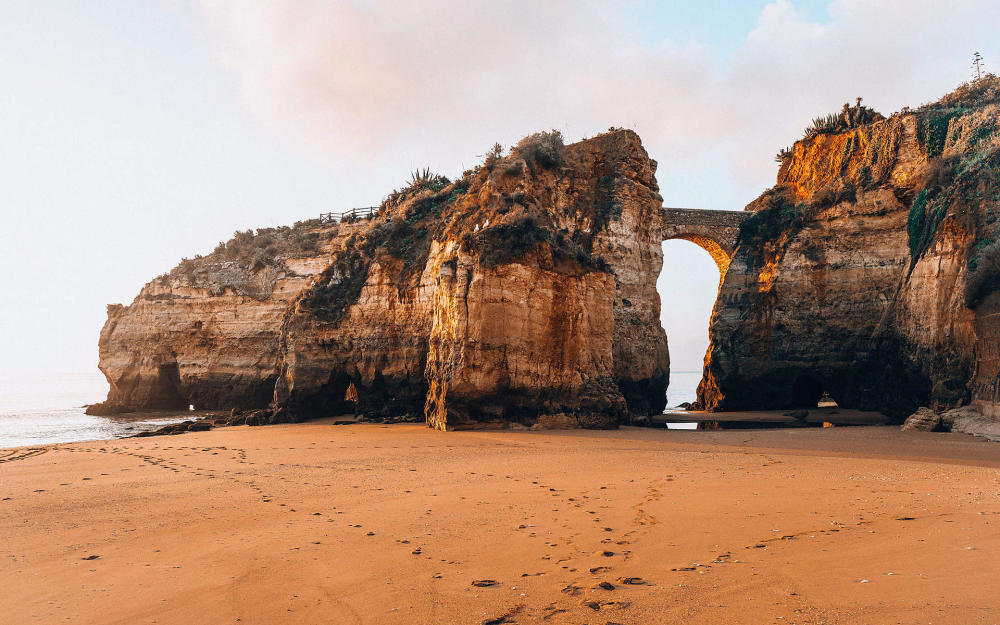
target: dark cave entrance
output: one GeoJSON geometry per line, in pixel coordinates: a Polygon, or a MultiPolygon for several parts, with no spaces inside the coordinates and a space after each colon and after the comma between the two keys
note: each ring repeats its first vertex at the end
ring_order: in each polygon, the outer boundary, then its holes
{"type": "Polygon", "coordinates": [[[177,361],[158,365],[156,382],[153,386],[150,399],[147,403],[150,408],[176,410],[187,410],[190,404],[181,392],[181,381],[177,361]]]}
{"type": "Polygon", "coordinates": [[[796,378],[791,390],[791,402],[794,407],[807,408],[813,408],[817,407],[825,392],[823,383],[815,377],[807,374],[801,374],[796,378]]]}
{"type": "Polygon", "coordinates": [[[359,397],[358,389],[351,378],[343,372],[332,372],[324,385],[313,394],[303,400],[297,411],[310,418],[334,417],[349,414],[357,414],[357,408],[359,397]]]}

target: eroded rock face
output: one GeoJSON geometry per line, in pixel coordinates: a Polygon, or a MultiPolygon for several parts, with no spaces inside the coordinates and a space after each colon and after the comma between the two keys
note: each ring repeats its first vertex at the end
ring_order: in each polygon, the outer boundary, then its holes
{"type": "Polygon", "coordinates": [[[483,268],[472,256],[456,250],[455,257],[442,262],[436,289],[427,376],[430,386],[426,404],[427,423],[442,430],[499,420],[533,424],[546,415],[565,414],[579,427],[615,427],[626,414],[626,402],[615,381],[615,364],[613,355],[615,278],[611,273],[572,265],[560,267],[551,250],[542,248],[514,263],[483,268]]]}
{"type": "Polygon", "coordinates": [[[316,413],[328,401],[339,402],[349,384],[355,384],[362,412],[376,419],[423,414],[429,424],[442,429],[511,422],[533,425],[545,414],[568,414],[581,427],[613,427],[631,413],[644,415],[663,409],[668,371],[666,337],[659,323],[659,299],[654,286],[662,261],[658,229],[660,203],[651,162],[634,132],[618,131],[563,148],[556,163],[537,156],[528,149],[487,163],[456,182],[391,198],[372,227],[334,254],[330,267],[290,310],[285,326],[285,360],[276,395],[279,407],[296,418],[316,413]]]}
{"type": "Polygon", "coordinates": [[[964,404],[995,387],[996,368],[987,336],[996,330],[983,312],[995,304],[970,302],[968,279],[981,251],[995,238],[998,143],[995,131],[997,88],[983,84],[977,93],[946,97],[941,103],[841,133],[822,134],[796,143],[779,171],[778,185],[746,208],[756,213],[742,225],[738,249],[723,282],[711,325],[711,343],[698,403],[712,410],[811,406],[825,390],[843,407],[873,409],[902,418],[922,404],[942,408],[964,404]]]}
{"type": "MultiPolygon", "coordinates": [[[[256,270],[221,253],[181,264],[178,268],[146,285],[130,306],[111,305],[99,340],[100,367],[111,385],[107,402],[91,408],[93,413],[111,413],[144,408],[185,409],[192,404],[201,409],[255,408],[268,405],[272,398],[282,356],[279,339],[286,309],[292,300],[326,264],[329,241],[337,237],[338,226],[300,228],[294,235],[304,234],[310,240],[306,248],[286,250],[292,255],[275,258],[264,255],[248,261],[258,263],[256,270]]],[[[264,254],[262,247],[247,243],[248,252],[264,254]]],[[[344,237],[351,226],[340,226],[339,231],[344,237]]],[[[281,236],[292,237],[291,228],[281,236]]]]}
{"type": "MultiPolygon", "coordinates": [[[[660,199],[651,162],[634,132],[616,131],[566,147],[548,135],[528,138],[507,157],[496,154],[456,182],[430,177],[390,196],[375,219],[314,229],[321,240],[308,255],[256,259],[255,253],[223,249],[150,283],[131,306],[112,308],[101,338],[101,367],[113,385],[107,405],[123,409],[143,407],[256,408],[274,401],[271,421],[296,420],[357,410],[368,419],[423,419],[442,429],[494,423],[569,423],[584,427],[612,427],[634,415],[640,417],[663,410],[668,374],[667,339],[661,327],[655,282],[661,267],[660,199]]],[[[273,245],[288,254],[298,248],[283,239],[273,245]]]]}

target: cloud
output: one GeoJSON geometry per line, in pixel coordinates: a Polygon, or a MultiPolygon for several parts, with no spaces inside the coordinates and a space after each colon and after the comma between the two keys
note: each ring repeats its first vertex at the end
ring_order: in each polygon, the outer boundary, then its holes
{"type": "Polygon", "coordinates": [[[822,23],[809,19],[789,0],[777,0],[765,6],[733,56],[716,64],[710,43],[648,42],[613,3],[511,0],[505,3],[287,0],[251,4],[206,0],[201,3],[223,63],[238,74],[245,103],[284,133],[294,134],[336,162],[398,167],[405,160],[436,164],[482,152],[496,140],[509,143],[534,130],[559,127],[570,138],[593,134],[613,125],[636,128],[663,169],[674,168],[690,178],[711,165],[710,174],[742,188],[765,185],[774,175],[773,153],[796,139],[808,121],[859,95],[884,112],[939,96],[966,77],[964,66],[974,47],[992,45],[1000,8],[980,0],[954,3],[945,10],[928,0],[835,0],[822,23]]]}
{"type": "Polygon", "coordinates": [[[839,105],[859,96],[885,114],[936,99],[970,77],[967,67],[977,45],[993,45],[996,24],[1000,23],[1000,6],[990,2],[972,1],[951,3],[945,11],[939,2],[923,0],[836,0],[828,6],[829,19],[821,24],[808,19],[788,0],[778,0],[764,7],[756,24],[732,60],[721,82],[739,104],[731,110],[730,135],[734,140],[727,142],[727,153],[736,175],[755,177],[774,167],[762,156],[794,141],[811,118],[839,109],[839,105]]]}
{"type": "Polygon", "coordinates": [[[485,151],[495,140],[512,139],[548,126],[563,129],[571,136],[596,133],[612,125],[636,126],[660,138],[692,143],[712,125],[701,110],[712,80],[705,70],[704,49],[696,46],[680,47],[667,42],[654,46],[638,44],[630,28],[602,3],[552,2],[459,3],[439,1],[378,3],[378,10],[363,2],[305,2],[278,1],[251,5],[206,1],[202,5],[219,45],[221,61],[239,74],[245,102],[284,129],[299,132],[327,151],[369,155],[406,146],[407,141],[466,153],[470,149],[485,151]]]}

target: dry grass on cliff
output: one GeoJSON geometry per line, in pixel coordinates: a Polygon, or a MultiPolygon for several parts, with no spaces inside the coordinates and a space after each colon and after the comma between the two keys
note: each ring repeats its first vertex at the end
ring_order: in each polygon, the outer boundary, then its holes
{"type": "Polygon", "coordinates": [[[970,109],[985,106],[991,103],[1000,103],[1000,78],[993,74],[987,74],[980,79],[967,82],[962,84],[954,90],[934,102],[923,105],[916,110],[917,113],[941,109],[956,108],[970,109]]]}
{"type": "Polygon", "coordinates": [[[180,278],[197,288],[207,288],[212,295],[220,295],[230,288],[234,293],[260,300],[269,297],[279,275],[286,270],[284,259],[316,256],[322,252],[323,234],[317,228],[318,220],[308,220],[294,225],[243,231],[237,231],[231,239],[220,243],[210,255],[185,259],[165,277],[180,278]]]}
{"type": "Polygon", "coordinates": [[[285,258],[314,256],[320,252],[321,244],[321,235],[314,228],[319,225],[317,219],[298,223],[291,227],[284,226],[243,231],[237,231],[232,239],[220,243],[213,252],[210,258],[217,260],[231,261],[255,271],[276,264],[279,259],[285,258]]]}

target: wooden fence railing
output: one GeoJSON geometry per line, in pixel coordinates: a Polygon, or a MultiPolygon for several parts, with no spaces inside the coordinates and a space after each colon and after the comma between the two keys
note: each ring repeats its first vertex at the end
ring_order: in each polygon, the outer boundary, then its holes
{"type": "Polygon", "coordinates": [[[374,206],[368,207],[353,208],[349,210],[341,212],[333,212],[321,213],[319,217],[320,223],[330,223],[342,221],[346,217],[359,218],[363,218],[375,215],[379,212],[379,207],[374,206]]]}

